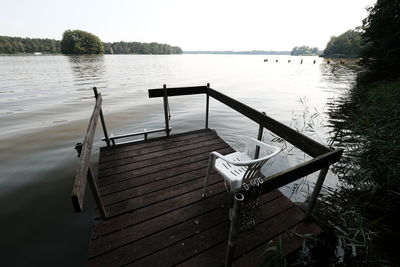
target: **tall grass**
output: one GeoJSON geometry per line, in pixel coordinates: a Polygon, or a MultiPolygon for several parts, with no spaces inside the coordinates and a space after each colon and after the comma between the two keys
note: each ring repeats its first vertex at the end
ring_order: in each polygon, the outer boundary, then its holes
{"type": "Polygon", "coordinates": [[[375,266],[380,265],[385,265],[389,262],[399,262],[398,248],[400,221],[399,217],[400,203],[400,81],[392,81],[366,82],[365,78],[360,78],[356,86],[350,91],[349,95],[331,104],[329,113],[332,130],[331,144],[345,149],[344,155],[340,163],[335,166],[333,170],[338,176],[341,182],[340,187],[335,191],[325,191],[323,198],[323,203],[320,207],[320,214],[333,225],[337,228],[340,236],[347,245],[347,261],[354,264],[375,266]]]}

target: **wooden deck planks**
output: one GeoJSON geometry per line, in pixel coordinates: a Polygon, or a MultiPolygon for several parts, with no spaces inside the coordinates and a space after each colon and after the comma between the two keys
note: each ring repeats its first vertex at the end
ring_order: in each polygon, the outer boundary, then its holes
{"type": "MultiPolygon", "coordinates": [[[[108,148],[102,148],[100,153],[99,180],[100,190],[105,207],[110,218],[105,221],[100,221],[93,226],[92,237],[89,246],[89,266],[119,266],[123,265],[136,266],[220,266],[224,261],[229,222],[228,217],[227,196],[222,177],[215,173],[210,176],[207,198],[201,199],[201,193],[209,152],[216,151],[225,154],[233,151],[213,130],[201,130],[178,135],[108,148]]],[[[254,230],[240,235],[235,255],[235,266],[245,266],[247,255],[258,255],[266,242],[281,235],[288,252],[302,245],[299,236],[288,234],[287,229],[296,229],[300,233],[319,233],[320,228],[314,224],[306,224],[302,222],[304,213],[278,191],[272,191],[262,196],[254,230]]]]}

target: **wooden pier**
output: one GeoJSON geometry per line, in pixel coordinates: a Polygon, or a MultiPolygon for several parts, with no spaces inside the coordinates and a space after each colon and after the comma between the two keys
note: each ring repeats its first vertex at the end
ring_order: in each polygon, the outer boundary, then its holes
{"type": "MultiPolygon", "coordinates": [[[[211,177],[207,198],[202,200],[201,194],[209,153],[214,150],[224,154],[233,152],[232,148],[226,143],[212,130],[203,130],[141,142],[101,149],[99,168],[99,188],[107,214],[110,218],[94,225],[89,248],[89,266],[118,266],[122,265],[141,266],[220,266],[224,264],[229,227],[228,204],[228,196],[221,176],[215,172],[211,177]]],[[[262,196],[255,230],[244,234],[238,242],[235,258],[235,266],[257,266],[257,259],[262,261],[262,253],[268,240],[282,238],[286,254],[300,246],[302,242],[301,235],[312,233],[317,235],[321,230],[316,224],[303,222],[304,213],[278,191],[274,190],[262,196]]]]}
{"type": "Polygon", "coordinates": [[[301,247],[304,235],[312,234],[316,236],[322,232],[321,228],[310,219],[312,210],[329,166],[340,159],[342,151],[329,149],[279,123],[239,102],[233,102],[226,96],[208,87],[195,87],[185,91],[180,88],[169,91],[165,88],[149,91],[149,97],[163,96],[166,122],[164,130],[168,136],[150,139],[146,139],[149,132],[140,132],[146,140],[119,145],[115,143],[116,137],[108,136],[101,110],[101,95],[95,90],[97,101],[83,144],[77,147],[81,159],[72,195],[73,205],[78,212],[82,209],[86,180],[88,180],[97,204],[99,217],[95,220],[89,245],[89,266],[224,266],[259,266],[264,259],[263,253],[270,239],[282,243],[282,251],[286,255],[301,247]],[[209,178],[206,199],[201,196],[210,151],[216,151],[222,154],[227,154],[234,151],[214,130],[208,129],[208,100],[209,94],[250,118],[254,116],[260,116],[260,134],[268,121],[270,130],[285,130],[283,135],[315,158],[287,170],[263,179],[264,181],[255,219],[256,224],[254,230],[239,232],[234,239],[234,249],[230,250],[232,257],[227,257],[229,230],[234,220],[230,220],[229,212],[232,206],[222,178],[218,173],[214,172],[209,178]],[[206,129],[171,136],[167,113],[167,96],[187,94],[207,93],[206,129]],[[318,170],[321,171],[306,214],[276,189],[281,186],[318,170]],[[90,167],[89,158],[93,143],[94,130],[100,116],[107,146],[101,148],[100,153],[98,179],[94,178],[90,167]]]}

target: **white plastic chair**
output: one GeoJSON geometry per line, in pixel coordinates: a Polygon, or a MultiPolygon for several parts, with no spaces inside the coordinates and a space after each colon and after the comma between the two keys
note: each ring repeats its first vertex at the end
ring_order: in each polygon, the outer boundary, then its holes
{"type": "Polygon", "coordinates": [[[257,178],[261,176],[260,169],[267,161],[269,159],[276,155],[281,151],[280,148],[266,144],[253,138],[246,138],[248,141],[244,152],[235,152],[224,156],[215,151],[210,153],[208,167],[204,183],[204,187],[202,196],[205,197],[208,177],[213,168],[224,177],[225,183],[229,186],[230,192],[234,192],[242,187],[243,180],[252,180],[253,178],[257,178]],[[265,150],[270,153],[261,158],[255,159],[251,159],[248,154],[251,150],[251,145],[258,146],[260,151],[265,150]]]}

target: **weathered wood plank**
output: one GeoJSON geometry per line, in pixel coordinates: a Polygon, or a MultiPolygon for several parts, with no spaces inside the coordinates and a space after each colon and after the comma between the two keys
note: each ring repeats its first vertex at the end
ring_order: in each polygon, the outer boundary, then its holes
{"type": "MultiPolygon", "coordinates": [[[[287,206],[284,210],[279,213],[269,217],[257,224],[254,230],[240,234],[236,243],[237,245],[235,252],[234,258],[238,258],[238,257],[248,253],[257,247],[288,229],[302,220],[303,213],[292,205],[287,206]]],[[[191,258],[179,264],[180,267],[188,266],[192,267],[209,266],[221,266],[224,264],[227,242],[226,244],[226,237],[225,240],[213,248],[191,258]]],[[[251,261],[251,258],[245,256],[248,261],[251,261]]],[[[261,210],[267,212],[266,208],[261,210]]]]}
{"type": "MultiPolygon", "coordinates": [[[[113,216],[124,213],[133,211],[134,210],[174,197],[202,188],[204,183],[202,179],[198,179],[195,181],[193,181],[172,187],[166,189],[161,191],[157,191],[134,198],[128,198],[122,201],[105,206],[109,216],[113,216]]],[[[224,180],[220,175],[216,174],[209,177],[210,179],[210,185],[221,182],[224,180]]]]}
{"type": "Polygon", "coordinates": [[[73,205],[76,211],[80,212],[82,209],[85,191],[90,161],[91,150],[92,150],[94,136],[101,109],[102,99],[101,94],[99,94],[96,100],[96,104],[92,113],[86,133],[82,146],[79,164],[71,196],[72,198],[73,205]]]}
{"type": "Polygon", "coordinates": [[[141,156],[168,149],[177,148],[182,146],[191,145],[193,144],[211,140],[219,138],[218,136],[206,134],[201,136],[195,137],[195,140],[191,139],[182,140],[174,142],[162,143],[158,145],[149,147],[141,148],[136,149],[113,154],[107,156],[101,155],[99,162],[99,167],[104,168],[109,166],[107,165],[113,165],[115,160],[128,159],[134,158],[137,156],[141,156]]]}
{"type": "Polygon", "coordinates": [[[191,205],[182,207],[171,212],[161,215],[126,228],[122,231],[118,231],[110,235],[100,236],[94,236],[95,239],[90,240],[89,253],[90,258],[94,257],[131,243],[166,229],[169,229],[173,226],[191,220],[196,217],[214,210],[219,209],[227,204],[228,199],[224,193],[219,193],[207,199],[203,202],[198,202],[191,205]]]}
{"type": "Polygon", "coordinates": [[[172,135],[167,138],[165,136],[152,138],[147,140],[143,140],[129,143],[119,144],[115,146],[109,147],[101,147],[101,154],[105,156],[108,155],[122,152],[132,150],[161,145],[165,143],[171,143],[184,140],[191,139],[194,137],[199,136],[212,135],[215,131],[211,129],[202,129],[200,130],[191,131],[189,132],[179,133],[172,135]]]}
{"type": "MultiPolygon", "coordinates": [[[[165,179],[151,184],[147,184],[105,196],[103,198],[104,205],[108,206],[112,204],[126,201],[130,201],[134,199],[140,199],[140,201],[144,201],[142,198],[146,197],[154,196],[158,198],[165,192],[170,192],[172,195],[172,192],[185,192],[183,191],[196,188],[200,188],[204,185],[200,183],[202,183],[204,178],[205,170],[203,168],[201,172],[191,172],[185,175],[181,175],[179,180],[175,175],[173,181],[173,183],[169,180],[166,181],[165,179]]],[[[210,181],[222,181],[223,178],[214,172],[210,181]]]]}
{"type": "MultiPolygon", "coordinates": [[[[287,203],[280,198],[261,206],[260,211],[264,211],[263,217],[259,216],[258,218],[258,223],[255,229],[249,232],[242,233],[239,237],[234,255],[241,254],[255,246],[260,242],[264,242],[270,238],[284,231],[288,225],[292,225],[298,222],[299,218],[296,214],[296,210],[293,210],[293,203],[287,203]]],[[[179,258],[173,260],[180,262],[173,262],[173,264],[180,264],[177,266],[219,266],[223,265],[225,257],[227,233],[223,232],[220,238],[217,234],[216,239],[208,240],[209,249],[198,250],[197,254],[193,251],[196,247],[190,247],[185,249],[190,251],[188,251],[185,259],[179,258]]],[[[162,260],[172,247],[164,248],[165,253],[161,255],[157,255],[162,260]]],[[[206,235],[207,231],[198,234],[206,235]]],[[[181,241],[186,244],[188,240],[181,241]]],[[[171,265],[163,265],[166,266],[173,266],[171,265]]]]}
{"type": "MultiPolygon", "coordinates": [[[[200,189],[182,195],[139,209],[134,212],[130,213],[126,213],[122,215],[115,217],[111,220],[104,221],[100,224],[96,225],[93,231],[94,235],[98,236],[99,235],[109,234],[110,233],[122,229],[140,222],[145,221],[162,214],[167,213],[179,208],[204,200],[201,195],[202,190],[200,189]]],[[[208,193],[210,197],[217,194],[224,192],[226,190],[223,182],[221,182],[216,184],[212,185],[208,188],[208,193]]]]}
{"type": "Polygon", "coordinates": [[[229,225],[229,221],[225,221],[220,224],[209,229],[208,230],[195,235],[193,237],[189,238],[160,251],[156,252],[149,256],[141,259],[132,263],[127,265],[128,266],[142,267],[155,266],[173,266],[201,252],[213,248],[217,244],[224,241],[228,235],[229,225]]]}
{"type": "MultiPolygon", "coordinates": [[[[127,228],[122,231],[116,232],[111,235],[107,235],[103,237],[98,238],[91,241],[89,252],[92,257],[105,253],[108,251],[112,251],[120,246],[123,252],[127,250],[122,247],[127,244],[133,244],[132,242],[158,232],[164,229],[171,229],[171,226],[181,224],[179,223],[184,223],[189,220],[194,222],[195,218],[216,209],[219,210],[218,212],[224,213],[223,209],[227,208],[228,198],[225,192],[212,197],[185,207],[178,209],[174,211],[127,228]]],[[[260,200],[260,205],[270,202],[283,196],[278,190],[276,190],[262,196],[260,200]]],[[[178,241],[180,239],[174,238],[178,241]]],[[[105,254],[104,257],[108,257],[105,254]]]]}
{"type": "MultiPolygon", "coordinates": [[[[187,87],[171,88],[167,88],[167,97],[174,96],[189,95],[206,93],[207,87],[208,86],[193,86],[191,87],[187,87]]],[[[148,89],[149,98],[159,97],[163,97],[164,95],[164,91],[163,87],[158,89],[148,89]]]]}
{"type": "MultiPolygon", "coordinates": [[[[155,165],[151,166],[151,164],[147,163],[141,163],[143,164],[141,168],[134,169],[119,173],[115,174],[111,174],[99,180],[98,184],[102,187],[114,183],[126,180],[140,176],[162,171],[175,167],[190,163],[192,163],[204,160],[208,158],[208,153],[215,150],[222,154],[230,153],[232,149],[224,144],[221,143],[218,147],[214,147],[211,149],[205,150],[206,153],[200,153],[186,157],[181,158],[178,160],[174,160],[165,162],[155,165]]],[[[194,151],[195,153],[200,151],[194,151]]]]}
{"type": "Polygon", "coordinates": [[[203,172],[209,161],[205,159],[200,161],[192,163],[184,164],[167,169],[159,172],[148,174],[118,182],[107,185],[100,188],[101,195],[105,198],[109,194],[126,190],[136,190],[134,189],[140,190],[139,186],[145,187],[147,184],[154,183],[158,181],[162,182],[164,180],[171,181],[172,184],[175,179],[177,179],[182,178],[182,176],[186,177],[186,173],[195,172],[203,172]]]}
{"type": "Polygon", "coordinates": [[[103,164],[100,170],[102,176],[106,176],[110,174],[115,174],[120,172],[124,172],[128,170],[139,168],[143,166],[155,165],[159,163],[174,160],[181,158],[190,156],[194,154],[202,153],[205,151],[210,151],[210,148],[216,148],[221,147],[221,143],[226,148],[227,144],[219,139],[213,139],[206,141],[183,146],[162,150],[152,153],[131,157],[127,159],[120,159],[109,164],[103,164]]]}
{"type": "MultiPolygon", "coordinates": [[[[183,185],[189,183],[198,179],[204,179],[206,170],[206,167],[196,170],[177,175],[173,175],[172,177],[165,178],[149,182],[146,179],[146,183],[132,188],[125,188],[124,190],[120,191],[110,194],[104,195],[102,198],[105,205],[107,205],[124,200],[141,196],[154,192],[174,187],[183,185]]],[[[211,174],[215,174],[215,171],[211,174]]]]}
{"type": "Polygon", "coordinates": [[[228,215],[228,208],[222,209],[215,209],[211,211],[177,225],[175,225],[160,232],[157,232],[149,236],[109,252],[91,260],[89,265],[94,266],[120,266],[149,255],[159,250],[174,244],[191,236],[195,233],[199,233],[224,221],[227,221],[228,215]]]}

